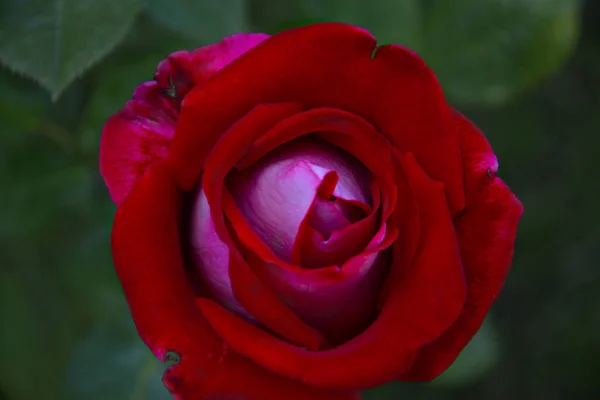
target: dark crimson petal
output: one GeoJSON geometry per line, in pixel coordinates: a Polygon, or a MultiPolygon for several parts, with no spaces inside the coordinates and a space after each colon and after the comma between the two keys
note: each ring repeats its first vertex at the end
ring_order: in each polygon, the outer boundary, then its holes
{"type": "Polygon", "coordinates": [[[375,302],[389,263],[385,254],[378,254],[389,247],[396,238],[395,230],[386,231],[384,224],[364,252],[347,260],[342,264],[316,269],[307,269],[287,264],[275,255],[272,249],[264,243],[247,222],[230,194],[225,190],[223,200],[224,213],[231,222],[234,237],[239,241],[238,248],[244,249],[250,266],[260,279],[302,319],[319,330],[331,343],[340,343],[362,331],[371,320],[376,311],[375,302]]]}
{"type": "Polygon", "coordinates": [[[373,126],[359,116],[338,109],[318,108],[299,113],[280,122],[254,142],[243,159],[235,165],[237,169],[243,169],[255,162],[273,149],[286,142],[310,133],[317,132],[316,136],[344,150],[360,161],[370,172],[378,182],[381,189],[382,199],[382,213],[381,218],[384,222],[391,213],[396,203],[397,193],[395,186],[395,171],[389,168],[393,158],[393,149],[385,138],[379,134],[373,126]]]}
{"type": "Polygon", "coordinates": [[[220,347],[219,339],[208,326],[195,305],[195,297],[183,267],[180,248],[179,228],[178,224],[181,198],[181,193],[176,184],[167,173],[161,160],[150,166],[126,200],[116,212],[112,235],[112,246],[115,268],[122,285],[140,336],[156,356],[162,360],[168,351],[175,351],[185,358],[204,359],[216,347],[220,347]]]}
{"type": "Polygon", "coordinates": [[[181,361],[167,369],[164,378],[165,384],[172,392],[175,398],[185,400],[238,398],[262,400],[274,400],[285,399],[298,400],[315,399],[358,400],[358,393],[327,391],[310,387],[267,371],[229,349],[207,324],[196,304],[195,297],[183,268],[180,250],[178,218],[181,199],[181,192],[164,167],[162,161],[158,161],[150,166],[116,214],[112,237],[112,244],[116,271],[121,282],[140,336],[157,357],[164,360],[168,351],[176,352],[180,357],[181,361]]]}
{"type": "MultiPolygon", "coordinates": [[[[232,228],[251,254],[253,251],[257,256],[248,260],[251,267],[263,282],[290,306],[296,313],[322,331],[327,330],[326,336],[344,337],[343,327],[354,326],[345,330],[345,335],[360,332],[365,319],[376,311],[372,295],[378,291],[387,268],[385,256],[379,257],[371,247],[371,254],[360,254],[339,268],[321,268],[310,274],[305,270],[287,266],[279,259],[271,256],[251,229],[242,230],[244,217],[234,218],[225,205],[226,215],[232,220],[232,228]]],[[[283,120],[253,143],[246,155],[236,166],[240,169],[251,164],[271,149],[285,142],[315,131],[317,136],[345,150],[362,162],[373,175],[381,187],[381,218],[383,222],[391,214],[397,198],[395,170],[391,169],[393,154],[388,141],[363,119],[353,114],[335,109],[312,109],[283,120]]],[[[382,225],[383,236],[374,246],[393,241],[398,233],[394,226],[387,229],[382,225]]]]}
{"type": "Polygon", "coordinates": [[[466,199],[467,203],[465,211],[458,217],[455,224],[467,281],[468,291],[467,301],[457,321],[436,341],[422,350],[412,369],[398,379],[425,381],[433,379],[448,368],[479,329],[490,307],[500,292],[511,264],[518,222],[523,212],[523,206],[506,185],[498,178],[494,176],[498,167],[496,158],[483,134],[466,118],[457,113],[456,116],[461,138],[465,168],[466,199]]]}
{"type": "Polygon", "coordinates": [[[282,119],[300,111],[299,107],[296,103],[260,104],[233,126],[221,139],[207,158],[202,183],[202,188],[206,195],[215,229],[220,238],[229,248],[229,274],[234,297],[250,314],[269,329],[294,343],[310,348],[318,349],[323,341],[322,335],[299,318],[260,281],[249,267],[243,256],[232,241],[225,224],[221,199],[224,189],[224,180],[230,170],[255,140],[265,131],[282,119]]]}
{"type": "Polygon", "coordinates": [[[275,340],[268,334],[234,315],[215,303],[206,303],[201,306],[203,313],[211,325],[231,347],[263,367],[314,386],[343,389],[372,387],[390,381],[411,367],[419,349],[439,337],[456,319],[464,304],[466,293],[466,288],[451,215],[449,211],[442,184],[431,180],[419,167],[414,158],[408,156],[403,160],[420,208],[421,227],[423,232],[415,260],[406,276],[388,296],[377,319],[364,333],[333,349],[315,352],[301,349],[280,340],[275,340]]]}
{"type": "Polygon", "coordinates": [[[401,150],[413,152],[428,174],[445,184],[448,199],[454,212],[464,208],[462,169],[458,136],[453,128],[451,116],[436,78],[416,54],[404,48],[392,45],[377,47],[375,38],[366,31],[354,26],[337,23],[324,23],[288,30],[271,37],[240,57],[204,82],[202,86],[191,91],[184,101],[175,139],[168,155],[168,162],[178,182],[186,189],[191,189],[199,176],[209,151],[225,131],[257,104],[269,102],[298,101],[309,107],[328,107],[341,109],[361,116],[375,126],[401,150]],[[202,135],[197,134],[198,127],[202,127],[202,135]]]}
{"type": "MultiPolygon", "coordinates": [[[[282,377],[278,374],[263,369],[245,357],[235,352],[223,342],[220,347],[202,359],[194,359],[196,369],[192,368],[176,370],[177,366],[168,368],[163,380],[176,399],[185,400],[291,400],[360,400],[360,393],[356,391],[346,391],[330,390],[312,387],[295,380],[282,377]],[[210,365],[211,369],[200,367],[203,363],[210,365]]],[[[220,307],[210,299],[200,298],[196,301],[199,308],[202,312],[211,313],[213,307],[220,307]]],[[[267,333],[263,332],[267,338],[272,336],[267,333]]],[[[186,360],[182,359],[181,365],[186,360]]]]}
{"type": "Polygon", "coordinates": [[[403,161],[405,158],[400,152],[395,149],[393,150],[394,156],[391,160],[393,167],[397,175],[396,183],[398,191],[398,204],[394,209],[389,219],[390,225],[397,227],[400,240],[397,240],[392,247],[392,258],[394,261],[394,268],[391,269],[380,295],[380,308],[389,295],[389,292],[395,290],[406,276],[410,268],[419,243],[421,232],[421,222],[419,216],[419,207],[416,199],[414,183],[408,177],[406,173],[406,168],[403,161]]]}
{"type": "Polygon", "coordinates": [[[211,357],[215,362],[214,367],[211,371],[186,369],[185,374],[174,373],[168,368],[163,380],[176,400],[319,400],[360,400],[360,393],[356,391],[343,391],[329,390],[311,387],[300,382],[285,378],[261,368],[246,358],[230,350],[224,344],[221,351],[215,352],[211,357]]]}

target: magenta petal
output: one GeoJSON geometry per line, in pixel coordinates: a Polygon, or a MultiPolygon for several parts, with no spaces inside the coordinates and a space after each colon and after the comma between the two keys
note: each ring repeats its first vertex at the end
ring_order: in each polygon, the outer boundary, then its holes
{"type": "Polygon", "coordinates": [[[190,52],[182,50],[172,53],[159,63],[153,81],[141,83],[135,90],[132,98],[125,107],[110,118],[104,126],[101,139],[99,167],[113,201],[119,206],[150,164],[165,157],[177,124],[182,100],[195,85],[208,78],[247,51],[268,37],[264,34],[239,34],[225,38],[221,42],[200,48],[190,52]]]}
{"type": "Polygon", "coordinates": [[[100,145],[99,167],[113,201],[118,205],[122,203],[134,185],[150,164],[166,156],[175,128],[176,123],[172,116],[168,107],[163,108],[154,106],[160,101],[154,96],[157,90],[149,90],[148,85],[157,88],[149,82],[142,85],[138,92],[138,98],[128,101],[125,108],[111,117],[103,127],[100,145]],[[149,96],[143,100],[142,95],[149,96]]]}
{"type": "Polygon", "coordinates": [[[192,255],[197,270],[200,277],[212,296],[223,305],[238,314],[248,319],[252,318],[239,302],[234,298],[229,273],[229,247],[222,242],[215,230],[215,226],[210,214],[210,210],[204,190],[199,190],[196,195],[191,220],[191,231],[190,238],[192,255]]]}
{"type": "MultiPolygon", "coordinates": [[[[300,139],[279,147],[251,167],[238,172],[231,173],[228,179],[228,185],[237,205],[259,237],[272,248],[276,255],[286,262],[291,262],[293,248],[300,226],[310,209],[320,184],[328,172],[335,171],[339,177],[338,182],[333,191],[333,195],[346,199],[362,202],[370,201],[370,191],[363,189],[371,184],[370,176],[359,162],[329,144],[316,140],[300,139]]],[[[344,226],[341,214],[337,219],[329,221],[336,226],[344,226]]]]}
{"type": "Polygon", "coordinates": [[[324,239],[328,239],[334,231],[340,230],[350,225],[352,223],[342,214],[342,210],[337,206],[335,202],[327,200],[322,200],[317,197],[314,201],[308,219],[308,224],[323,236],[324,239]]]}
{"type": "Polygon", "coordinates": [[[269,37],[269,35],[260,33],[241,33],[229,36],[217,43],[197,49],[191,53],[191,59],[194,66],[193,71],[194,82],[199,83],[220,70],[234,60],[269,37]]]}

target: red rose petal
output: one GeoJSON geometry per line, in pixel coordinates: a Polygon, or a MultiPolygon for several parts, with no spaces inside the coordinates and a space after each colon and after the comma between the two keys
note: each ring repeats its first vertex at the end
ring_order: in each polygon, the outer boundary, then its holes
{"type": "Polygon", "coordinates": [[[523,206],[506,185],[499,178],[489,175],[497,172],[497,162],[489,144],[479,129],[457,112],[456,116],[463,146],[463,157],[465,164],[465,179],[467,198],[467,205],[464,213],[458,216],[455,224],[467,281],[468,293],[467,300],[459,318],[441,337],[421,351],[412,369],[398,379],[425,381],[433,379],[448,368],[479,329],[488,311],[504,284],[512,259],[517,226],[523,211],[523,206]]]}
{"type": "Polygon", "coordinates": [[[395,226],[398,230],[398,235],[400,239],[395,242],[392,248],[392,258],[394,261],[394,268],[391,269],[380,295],[380,307],[384,304],[391,291],[394,291],[401,283],[405,278],[410,269],[420,240],[421,230],[421,223],[419,215],[419,207],[415,194],[415,183],[410,180],[407,175],[408,166],[406,164],[407,157],[402,155],[400,152],[394,149],[393,152],[392,162],[397,175],[396,183],[398,192],[398,203],[388,221],[391,226],[395,226]]]}
{"type": "Polygon", "coordinates": [[[180,362],[168,368],[163,379],[175,398],[184,400],[240,398],[262,400],[278,400],[282,398],[296,400],[315,399],[358,400],[358,393],[329,391],[314,388],[267,371],[229,349],[207,324],[196,304],[196,300],[181,261],[178,220],[181,192],[164,167],[161,160],[151,165],[116,213],[112,239],[115,267],[121,282],[140,336],[157,357],[163,360],[169,350],[180,355],[180,362]]]}
{"type": "Polygon", "coordinates": [[[466,288],[451,215],[449,211],[442,184],[429,179],[412,157],[408,156],[404,161],[420,207],[421,226],[423,232],[415,260],[407,275],[388,296],[377,319],[364,333],[333,349],[315,352],[303,350],[276,339],[213,303],[202,307],[203,313],[212,326],[231,347],[263,367],[314,386],[343,389],[372,387],[389,381],[411,367],[419,349],[436,339],[454,322],[464,305],[466,288]]]}
{"type": "Polygon", "coordinates": [[[382,213],[381,218],[384,222],[393,210],[397,197],[395,171],[388,167],[392,164],[393,150],[388,141],[370,124],[359,116],[337,109],[319,108],[302,112],[283,120],[255,141],[241,160],[236,165],[236,169],[243,169],[252,164],[276,147],[286,142],[302,136],[316,132],[316,136],[344,150],[360,161],[371,173],[381,188],[382,200],[382,213]]]}
{"type": "Polygon", "coordinates": [[[324,339],[316,330],[306,324],[282,302],[256,277],[231,239],[226,227],[222,210],[222,194],[224,190],[224,181],[228,172],[242,156],[252,142],[271,126],[283,118],[299,111],[298,105],[293,103],[261,104],[239,121],[223,136],[207,158],[202,183],[210,209],[215,229],[220,238],[229,248],[229,273],[234,296],[249,313],[268,328],[292,342],[310,348],[319,348],[324,339]]]}
{"type": "Polygon", "coordinates": [[[244,249],[250,267],[264,283],[298,315],[321,332],[333,343],[340,343],[356,335],[366,327],[376,312],[375,301],[379,288],[387,270],[388,261],[384,254],[378,254],[389,247],[396,237],[395,231],[386,232],[385,226],[374,237],[367,249],[363,253],[345,261],[343,265],[333,265],[317,269],[307,269],[287,264],[275,255],[272,249],[264,243],[252,229],[237,206],[231,195],[225,190],[223,200],[223,205],[226,216],[231,222],[232,235],[237,239],[238,248],[244,249]]]}
{"type": "MultiPolygon", "coordinates": [[[[355,270],[342,266],[341,271],[336,268],[321,268],[313,275],[304,270],[288,266],[280,260],[269,256],[270,252],[259,245],[264,242],[257,238],[250,228],[242,230],[244,217],[235,219],[224,204],[227,215],[232,221],[232,228],[250,252],[254,252],[256,257],[248,259],[250,266],[267,286],[288,303],[304,320],[309,321],[321,330],[327,330],[327,336],[343,337],[343,327],[355,323],[356,315],[361,315],[361,321],[374,312],[371,294],[377,291],[381,284],[383,274],[386,270],[385,259],[375,255],[362,255],[364,261],[354,264],[355,270]],[[313,306],[312,297],[316,303],[326,298],[329,305],[325,307],[313,306]],[[352,297],[352,290],[361,295],[352,297]],[[365,299],[364,303],[358,305],[359,299],[365,299]],[[356,305],[356,312],[352,312],[352,305],[356,305]],[[347,317],[345,323],[342,317],[347,317]]],[[[308,133],[325,131],[316,135],[353,155],[369,169],[382,188],[382,203],[381,219],[385,220],[392,212],[397,196],[395,171],[388,166],[392,163],[392,150],[384,137],[378,134],[374,128],[360,117],[340,110],[330,109],[313,109],[293,116],[282,121],[255,141],[237,167],[242,169],[285,141],[294,139],[308,133]]],[[[388,235],[384,241],[389,242],[391,237],[396,237],[397,229],[387,229],[382,232],[388,235]]],[[[346,336],[360,332],[358,323],[355,328],[348,328],[345,333],[346,336]]]]}
{"type": "Polygon", "coordinates": [[[441,90],[434,75],[416,54],[400,46],[384,46],[377,48],[375,39],[366,30],[340,23],[324,23],[288,30],[271,37],[240,57],[204,82],[202,86],[191,91],[184,101],[175,139],[168,155],[168,162],[178,182],[186,189],[191,189],[200,174],[209,151],[225,131],[257,104],[284,101],[299,101],[307,107],[329,107],[342,109],[361,116],[371,122],[401,150],[413,152],[428,174],[444,183],[453,212],[463,209],[462,169],[458,136],[453,129],[449,129],[451,118],[441,90]],[[202,127],[202,134],[197,134],[198,127],[202,127]]]}
{"type": "MultiPolygon", "coordinates": [[[[214,369],[207,376],[195,381],[191,379],[182,381],[178,375],[171,376],[170,371],[165,374],[165,382],[168,388],[177,392],[176,398],[184,400],[200,399],[207,400],[239,400],[278,400],[282,399],[297,400],[360,400],[360,393],[356,391],[348,391],[326,390],[309,386],[296,380],[288,379],[259,367],[251,361],[232,350],[225,344],[220,351],[208,358],[217,361],[214,369]]],[[[209,315],[216,321],[220,319],[220,313],[227,314],[229,312],[213,301],[202,298],[197,300],[197,304],[202,313],[209,315]]],[[[251,327],[264,335],[262,337],[265,341],[274,340],[272,336],[256,327],[251,327]]],[[[227,324],[227,317],[220,322],[227,324]]],[[[235,325],[227,325],[232,329],[236,329],[235,325]]],[[[275,342],[273,352],[278,346],[275,342]]],[[[188,370],[191,375],[195,371],[188,370]]]]}
{"type": "Polygon", "coordinates": [[[212,354],[211,359],[216,363],[209,373],[196,371],[192,368],[181,369],[172,371],[173,367],[169,368],[166,372],[163,379],[165,385],[171,392],[174,398],[178,400],[317,400],[360,400],[360,392],[328,390],[309,386],[297,381],[283,377],[259,367],[247,358],[228,349],[227,345],[223,345],[221,350],[212,354]]]}
{"type": "Polygon", "coordinates": [[[187,356],[204,358],[219,341],[195,306],[195,297],[182,263],[181,249],[178,224],[181,198],[181,193],[177,185],[170,177],[161,160],[150,166],[126,200],[116,212],[112,235],[112,246],[115,268],[122,285],[140,336],[158,358],[163,359],[167,351],[173,351],[187,356]]]}

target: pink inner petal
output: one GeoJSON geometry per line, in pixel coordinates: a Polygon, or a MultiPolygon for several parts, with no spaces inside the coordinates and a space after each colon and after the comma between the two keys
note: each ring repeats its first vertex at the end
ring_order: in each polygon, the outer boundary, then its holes
{"type": "Polygon", "coordinates": [[[341,199],[358,203],[371,203],[370,185],[372,181],[370,174],[360,162],[337,148],[314,138],[301,138],[279,147],[247,169],[229,174],[227,182],[236,203],[260,238],[272,248],[276,255],[286,262],[291,262],[293,246],[301,224],[311,208],[315,199],[319,199],[318,192],[320,186],[328,173],[332,172],[336,173],[336,183],[332,188],[332,193],[328,193],[325,199],[320,199],[313,214],[309,216],[309,223],[327,238],[336,230],[342,229],[356,220],[362,210],[357,211],[352,203],[345,203],[341,199]],[[331,196],[341,201],[328,201],[331,196]]]}
{"type": "Polygon", "coordinates": [[[343,229],[351,224],[347,217],[342,214],[342,210],[333,202],[328,200],[322,200],[317,197],[312,206],[308,219],[308,224],[315,229],[327,240],[333,232],[343,229]]]}
{"type": "Polygon", "coordinates": [[[202,280],[216,300],[231,310],[248,319],[252,318],[243,307],[234,299],[229,272],[229,247],[221,241],[215,230],[215,226],[210,214],[210,210],[204,190],[199,190],[196,194],[192,213],[191,230],[191,251],[195,266],[202,280]]]}

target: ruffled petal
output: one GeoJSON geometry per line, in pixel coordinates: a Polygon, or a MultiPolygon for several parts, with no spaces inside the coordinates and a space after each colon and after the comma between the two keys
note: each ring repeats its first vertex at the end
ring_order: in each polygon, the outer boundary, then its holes
{"type": "MultiPolygon", "coordinates": [[[[364,166],[352,157],[326,142],[316,139],[301,138],[281,145],[248,167],[240,171],[232,171],[227,177],[227,185],[243,214],[263,241],[268,244],[281,259],[290,263],[293,247],[301,224],[311,213],[318,189],[326,174],[335,171],[337,178],[327,196],[327,201],[332,196],[361,203],[369,201],[371,194],[368,188],[372,178],[364,166]]],[[[335,208],[338,216],[337,222],[349,226],[349,221],[335,208]]],[[[314,214],[312,221],[319,222],[314,214]]],[[[329,223],[335,222],[330,219],[329,223]]]]}
{"type": "Polygon", "coordinates": [[[225,131],[257,104],[286,101],[298,101],[308,108],[323,107],[338,108],[361,116],[375,126],[401,150],[413,152],[427,173],[444,184],[453,213],[464,207],[460,150],[457,133],[452,129],[451,116],[435,76],[415,53],[398,46],[377,46],[373,36],[361,28],[339,23],[324,23],[311,25],[282,32],[269,38],[205,81],[201,88],[191,91],[183,103],[182,115],[175,139],[168,156],[170,168],[183,188],[191,189],[199,176],[209,151],[225,131]],[[202,126],[202,135],[197,134],[198,126],[202,126]]]}
{"type": "Polygon", "coordinates": [[[160,160],[151,165],[135,187],[131,194],[116,212],[112,235],[112,247],[115,269],[122,285],[134,320],[140,336],[156,356],[162,360],[168,351],[174,351],[186,357],[204,358],[216,346],[220,346],[218,338],[209,327],[195,305],[195,296],[183,266],[182,261],[178,221],[182,194],[175,183],[170,177],[160,160]]]}
{"type": "MultiPolygon", "coordinates": [[[[385,236],[381,241],[388,244],[369,255],[361,254],[363,249],[357,248],[354,253],[363,261],[351,263],[352,269],[345,264],[308,271],[304,269],[290,266],[264,248],[264,243],[248,225],[244,218],[236,215],[232,208],[227,208],[225,196],[223,201],[226,213],[231,222],[231,227],[247,251],[247,259],[251,268],[264,283],[306,321],[315,325],[328,336],[336,338],[335,342],[346,340],[363,330],[376,311],[373,296],[379,289],[387,268],[387,258],[376,253],[386,248],[396,238],[397,232],[396,228],[382,230],[385,236]],[[318,301],[327,297],[327,303],[318,301]]],[[[354,156],[365,165],[381,188],[381,207],[380,218],[384,221],[391,214],[397,198],[395,171],[389,168],[392,152],[388,142],[368,123],[355,115],[335,109],[314,109],[291,116],[283,120],[254,141],[236,167],[242,170],[281,144],[312,132],[317,132],[316,136],[337,146],[354,156]]]]}
{"type": "Polygon", "coordinates": [[[326,191],[324,198],[316,196],[305,218],[300,225],[293,247],[292,261],[306,268],[318,268],[331,265],[341,265],[350,257],[364,251],[376,232],[379,215],[379,198],[380,194],[377,188],[375,195],[376,203],[374,209],[366,208],[370,212],[366,217],[361,207],[341,202],[337,199],[333,202],[324,199],[329,199],[330,193],[326,191]]]}
{"type": "Polygon", "coordinates": [[[465,166],[465,179],[467,198],[467,205],[465,210],[457,219],[455,224],[468,287],[468,296],[464,307],[458,319],[441,337],[421,351],[412,369],[398,379],[425,381],[433,379],[448,368],[479,329],[490,307],[501,290],[511,264],[518,223],[523,211],[523,206],[506,185],[495,176],[498,166],[496,158],[483,134],[469,121],[463,116],[456,113],[457,124],[460,132],[465,166]]]}
{"type": "Polygon", "coordinates": [[[277,340],[214,303],[202,306],[203,313],[211,325],[231,347],[263,367],[314,386],[343,389],[372,387],[388,382],[411,367],[420,348],[438,338],[456,319],[463,307],[466,295],[466,287],[451,215],[441,183],[433,181],[420,169],[414,158],[407,156],[403,162],[414,189],[420,209],[422,234],[415,260],[406,276],[386,298],[378,317],[363,333],[335,348],[316,352],[301,349],[283,341],[277,340]]]}
{"type": "Polygon", "coordinates": [[[222,399],[277,400],[281,399],[304,400],[312,399],[359,400],[359,394],[355,392],[339,392],[314,388],[265,370],[244,357],[230,350],[206,323],[201,311],[197,308],[195,296],[182,264],[180,251],[178,218],[182,194],[163,166],[160,160],[150,166],[130,195],[117,211],[112,236],[112,245],[116,270],[122,285],[140,336],[158,358],[165,361],[168,352],[175,352],[180,358],[180,362],[167,368],[163,380],[176,399],[186,400],[199,399],[222,399]]]}
{"type": "Polygon", "coordinates": [[[225,178],[230,170],[241,157],[253,141],[278,121],[300,111],[296,103],[279,103],[259,105],[233,126],[221,139],[220,143],[214,147],[206,161],[205,172],[202,179],[201,186],[206,195],[215,229],[219,237],[229,248],[229,276],[234,297],[247,311],[268,329],[296,344],[310,348],[319,348],[325,340],[320,333],[305,323],[296,315],[261,282],[249,267],[244,257],[230,237],[224,218],[222,208],[222,199],[225,178]]]}
{"type": "MultiPolygon", "coordinates": [[[[237,169],[242,170],[251,165],[271,151],[286,142],[311,134],[343,150],[358,160],[364,166],[369,173],[357,178],[355,182],[364,182],[365,187],[360,189],[363,197],[354,197],[361,200],[370,189],[368,185],[375,179],[381,189],[382,213],[381,218],[384,222],[390,215],[396,203],[397,198],[395,170],[389,168],[393,163],[393,149],[385,138],[370,124],[361,117],[342,110],[327,108],[316,108],[299,113],[282,120],[271,129],[258,138],[247,150],[246,154],[236,165],[237,169]]],[[[339,176],[341,181],[345,179],[348,186],[347,178],[348,174],[342,172],[339,176]]],[[[372,203],[372,196],[368,196],[367,202],[372,203]]]]}
{"type": "MultiPolygon", "coordinates": [[[[360,400],[360,393],[356,391],[336,390],[323,389],[309,386],[299,381],[286,378],[258,366],[250,360],[234,351],[227,344],[223,343],[202,359],[186,359],[182,357],[181,363],[167,369],[163,379],[167,387],[176,399],[185,400],[236,400],[240,399],[249,400],[278,400],[282,399],[297,400],[360,400]],[[210,369],[201,367],[203,363],[210,365],[210,369]],[[185,368],[177,368],[186,362],[185,368]]],[[[212,308],[220,306],[208,299],[201,298],[196,301],[200,310],[212,316],[212,308]]],[[[264,333],[266,338],[270,337],[269,333],[264,333]]]]}
{"type": "Polygon", "coordinates": [[[125,107],[109,119],[104,126],[101,138],[99,167],[114,202],[118,205],[123,201],[133,186],[151,163],[165,157],[177,124],[182,100],[192,88],[218,71],[236,58],[269,36],[262,34],[238,34],[226,38],[218,43],[200,48],[192,52],[180,51],[171,54],[159,63],[153,81],[141,83],[134,91],[132,100],[127,103],[125,107]]]}
{"type": "Polygon", "coordinates": [[[154,162],[165,157],[174,134],[176,122],[171,105],[168,101],[163,103],[163,92],[155,82],[146,82],[136,89],[133,99],[127,102],[126,107],[110,118],[103,127],[100,146],[99,164],[100,172],[104,179],[112,199],[117,205],[121,204],[137,181],[141,177],[148,166],[154,162]]]}
{"type": "Polygon", "coordinates": [[[224,38],[220,42],[197,49],[191,52],[191,59],[193,67],[192,71],[193,81],[197,84],[207,79],[246,52],[267,39],[269,35],[261,33],[239,33],[224,38]]]}
{"type": "Polygon", "coordinates": [[[347,260],[343,264],[314,269],[305,269],[282,262],[272,251],[254,232],[237,207],[231,196],[225,191],[223,201],[224,211],[232,226],[232,234],[237,241],[238,247],[245,252],[247,262],[260,279],[264,283],[286,304],[305,321],[319,330],[333,344],[339,344],[362,332],[373,319],[376,313],[376,299],[389,264],[389,259],[384,252],[396,238],[395,231],[386,232],[385,225],[373,238],[369,246],[359,254],[347,260]]]}

